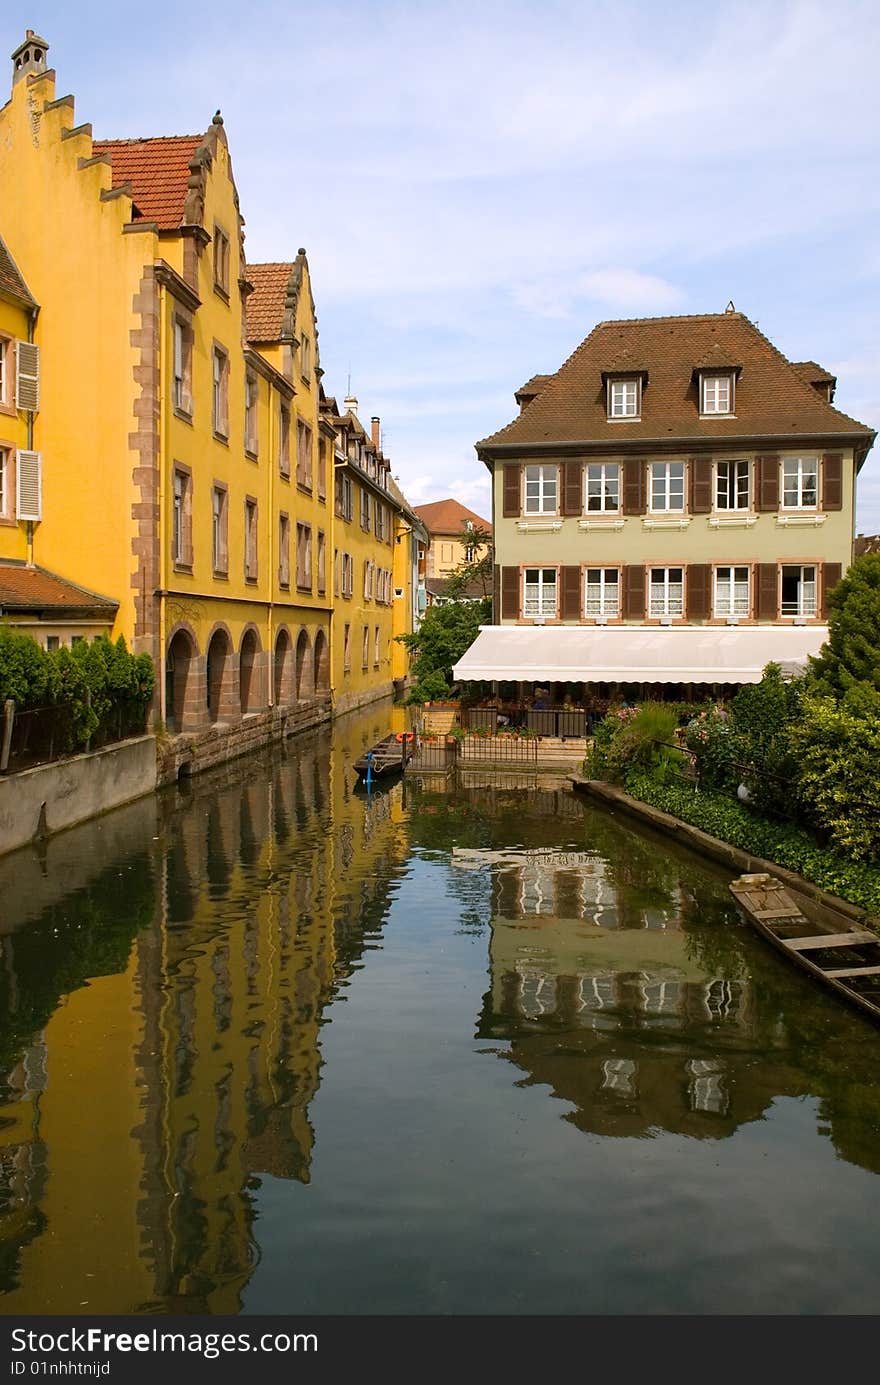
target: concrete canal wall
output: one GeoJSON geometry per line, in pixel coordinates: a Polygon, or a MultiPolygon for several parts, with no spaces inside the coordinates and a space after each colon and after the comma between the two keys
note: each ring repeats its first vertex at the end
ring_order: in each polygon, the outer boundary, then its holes
{"type": "Polygon", "coordinates": [[[156,786],[156,738],[149,734],[98,750],[0,778],[0,853],[4,853],[103,813],[151,792],[156,786]]]}
{"type": "Polygon", "coordinates": [[[316,727],[329,721],[334,713],[328,697],[282,708],[273,708],[262,712],[244,715],[240,720],[226,725],[218,724],[202,731],[159,738],[153,787],[160,787],[215,767],[240,756],[251,753],[291,735],[316,727]]]}

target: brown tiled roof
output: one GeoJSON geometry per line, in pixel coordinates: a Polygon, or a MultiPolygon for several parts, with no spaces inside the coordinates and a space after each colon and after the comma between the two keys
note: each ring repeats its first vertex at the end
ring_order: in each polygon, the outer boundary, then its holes
{"type": "Polygon", "coordinates": [[[854,547],[854,556],[857,558],[869,554],[880,554],[880,535],[858,535],[855,540],[854,547]]]}
{"type": "Polygon", "coordinates": [[[80,587],[42,568],[7,562],[0,562],[0,613],[18,611],[36,612],[72,610],[89,611],[105,615],[110,622],[119,603],[80,587]]]}
{"type": "Polygon", "coordinates": [[[430,534],[458,535],[467,521],[491,534],[492,526],[490,522],[483,519],[453,498],[450,498],[415,507],[415,511],[425,524],[430,534]]]}
{"type": "Polygon", "coordinates": [[[827,384],[836,385],[837,378],[817,363],[812,361],[793,362],[792,367],[799,375],[811,385],[820,384],[827,384]]]}
{"type": "Polygon", "coordinates": [[[155,222],[161,230],[175,229],[182,224],[191,161],[206,136],[192,135],[97,141],[93,142],[93,156],[110,155],[112,171],[112,184],[115,188],[129,181],[132,186],[135,218],[155,222]]]}
{"type": "Polygon", "coordinates": [[[743,313],[731,313],[602,322],[596,326],[523,413],[505,427],[476,445],[478,449],[494,446],[596,441],[614,446],[628,439],[713,439],[799,435],[857,434],[869,445],[874,436],[873,431],[829,405],[743,313]],[[620,360],[625,352],[639,370],[648,370],[649,382],[643,394],[640,422],[608,422],[602,374],[620,360]],[[742,366],[736,389],[736,416],[731,418],[700,418],[694,369],[716,359],[742,366]]]}
{"type": "Polygon", "coordinates": [[[6,245],[0,236],[0,292],[28,305],[35,306],[37,305],[6,245]]]}
{"type": "Polygon", "coordinates": [[[293,266],[290,262],[279,263],[247,264],[246,276],[255,288],[246,301],[246,328],[248,340],[254,342],[276,342],[282,337],[284,313],[293,266]]]}
{"type": "Polygon", "coordinates": [[[515,399],[519,402],[523,399],[533,399],[544,387],[552,378],[552,374],[536,374],[523,384],[515,393],[515,399]]]}

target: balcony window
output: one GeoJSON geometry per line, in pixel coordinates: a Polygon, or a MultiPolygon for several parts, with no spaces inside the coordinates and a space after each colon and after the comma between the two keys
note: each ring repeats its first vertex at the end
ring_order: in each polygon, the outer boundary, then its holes
{"type": "Polygon", "coordinates": [[[749,461],[741,461],[718,462],[716,472],[716,509],[720,511],[741,510],[749,510],[749,461]]]}
{"type": "Polygon", "coordinates": [[[793,616],[814,617],[817,612],[817,570],[814,565],[802,566],[793,566],[783,565],[782,571],[781,612],[782,616],[793,616]]]}

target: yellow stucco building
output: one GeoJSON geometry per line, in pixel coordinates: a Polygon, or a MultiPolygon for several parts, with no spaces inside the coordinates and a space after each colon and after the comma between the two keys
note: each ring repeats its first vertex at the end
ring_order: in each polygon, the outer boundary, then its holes
{"type": "Polygon", "coordinates": [[[12,97],[0,111],[0,184],[17,188],[16,201],[4,208],[5,272],[0,269],[0,330],[7,394],[19,341],[39,364],[39,399],[30,411],[0,403],[0,442],[5,488],[0,524],[0,569],[20,564],[26,585],[42,570],[77,590],[66,593],[72,613],[92,617],[92,628],[124,635],[134,651],[150,653],[157,670],[156,712],[172,732],[200,733],[261,714],[278,731],[385,694],[392,685],[393,550],[400,503],[387,489],[388,464],[351,413],[338,417],[323,401],[315,306],[305,250],[290,261],[249,265],[226,132],[219,112],[201,135],[95,141],[90,125],[76,123],[73,97],[58,95],[44,40],[30,32],[13,54],[12,97]],[[37,456],[32,520],[16,517],[9,478],[21,453],[37,456]],[[346,471],[354,509],[340,509],[337,479],[346,471]]]}

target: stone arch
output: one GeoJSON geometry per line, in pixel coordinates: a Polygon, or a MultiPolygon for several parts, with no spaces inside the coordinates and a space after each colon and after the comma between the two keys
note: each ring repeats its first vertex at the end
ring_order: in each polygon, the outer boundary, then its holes
{"type": "Polygon", "coordinates": [[[298,701],[308,700],[313,695],[312,666],[312,650],[308,633],[305,628],[301,628],[297,639],[295,657],[296,687],[296,697],[298,701]]]}
{"type": "Polygon", "coordinates": [[[242,633],[239,654],[239,682],[240,710],[242,715],[260,710],[264,704],[261,682],[261,643],[259,633],[256,626],[249,624],[242,633]]]}
{"type": "Polygon", "coordinates": [[[293,645],[288,627],[284,625],[279,628],[276,635],[273,660],[273,680],[274,702],[277,707],[287,705],[295,700],[293,645]]]}
{"type": "Polygon", "coordinates": [[[206,648],[205,697],[209,721],[213,723],[238,719],[240,711],[233,656],[233,644],[229,629],[224,623],[217,623],[212,630],[206,648]]]}
{"type": "Polygon", "coordinates": [[[170,731],[177,733],[193,729],[204,722],[200,692],[201,680],[198,665],[198,644],[193,628],[186,623],[182,622],[173,627],[167,640],[164,664],[165,690],[165,721],[170,731]]]}
{"type": "Polygon", "coordinates": [[[314,664],[314,686],[316,694],[328,692],[330,687],[330,671],[329,644],[324,628],[319,628],[315,637],[313,664],[314,664]]]}

